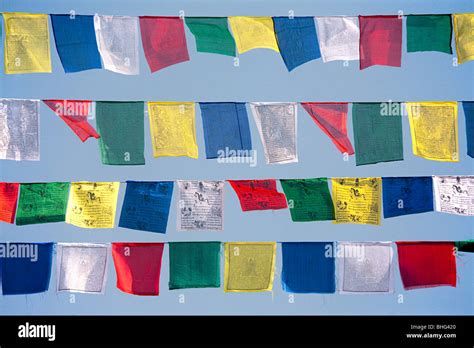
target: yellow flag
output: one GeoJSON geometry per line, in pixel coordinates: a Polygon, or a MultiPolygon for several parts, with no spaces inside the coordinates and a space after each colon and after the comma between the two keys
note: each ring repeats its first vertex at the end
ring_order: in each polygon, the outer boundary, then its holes
{"type": "Polygon", "coordinates": [[[148,109],[154,157],[167,156],[186,156],[197,159],[198,157],[198,149],[196,139],[195,114],[195,104],[192,102],[148,102],[148,109]]]}
{"type": "Polygon", "coordinates": [[[273,284],[276,255],[276,242],[231,242],[225,244],[225,264],[224,287],[224,292],[248,292],[271,291],[273,284]]]}
{"type": "Polygon", "coordinates": [[[34,73],[49,73],[53,70],[51,69],[50,44],[48,21],[48,15],[44,14],[10,13],[3,13],[4,23],[6,36],[4,47],[5,74],[11,74],[34,73]]]}
{"type": "Polygon", "coordinates": [[[460,64],[474,59],[474,13],[466,13],[462,14],[453,14],[454,22],[454,27],[456,47],[457,57],[458,63],[460,64]]]}
{"type": "Polygon", "coordinates": [[[76,182],[71,183],[66,218],[66,222],[84,228],[113,228],[118,195],[120,184],[119,182],[76,182]]]}
{"type": "Polygon", "coordinates": [[[254,17],[232,16],[228,18],[236,43],[238,52],[241,54],[253,49],[260,48],[264,48],[271,49],[279,53],[279,50],[274,30],[273,19],[270,17],[254,17]]]}
{"type": "Polygon", "coordinates": [[[376,225],[380,225],[381,191],[381,178],[332,178],[332,184],[333,200],[335,208],[335,223],[371,224],[376,225]]]}
{"type": "Polygon", "coordinates": [[[431,160],[451,162],[459,162],[458,129],[457,121],[458,107],[457,102],[420,102],[418,103],[405,103],[408,111],[412,141],[412,148],[415,155],[431,160]]]}

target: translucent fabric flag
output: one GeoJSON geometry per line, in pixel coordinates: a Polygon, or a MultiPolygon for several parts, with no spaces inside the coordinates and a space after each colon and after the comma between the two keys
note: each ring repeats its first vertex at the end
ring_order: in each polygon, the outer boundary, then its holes
{"type": "Polygon", "coordinates": [[[354,151],[347,133],[347,123],[348,103],[301,103],[302,107],[306,110],[313,120],[319,127],[331,140],[341,153],[346,153],[349,155],[353,155],[354,151]]]}
{"type": "Polygon", "coordinates": [[[335,223],[342,223],[365,224],[380,225],[381,195],[381,178],[332,178],[332,195],[335,206],[335,223]]]}
{"type": "Polygon", "coordinates": [[[169,290],[191,288],[216,288],[220,287],[220,256],[221,242],[169,242],[169,265],[170,269],[169,290]]]}
{"type": "Polygon", "coordinates": [[[50,43],[48,21],[48,15],[44,14],[12,13],[3,13],[5,33],[4,54],[5,74],[42,73],[52,73],[50,51],[50,43]]]}
{"type": "Polygon", "coordinates": [[[164,247],[164,243],[112,243],[112,254],[117,277],[117,288],[126,293],[144,296],[159,296],[159,286],[163,251],[164,247]]]}
{"type": "Polygon", "coordinates": [[[353,103],[352,111],[353,127],[355,146],[356,165],[362,165],[373,164],[381,162],[398,161],[403,160],[403,141],[402,130],[401,107],[401,103],[353,103]]]}
{"type": "Polygon", "coordinates": [[[238,196],[242,211],[269,210],[284,209],[288,207],[285,195],[277,191],[276,179],[266,179],[264,180],[230,180],[228,181],[238,196]]]}
{"type": "Polygon", "coordinates": [[[225,257],[224,292],[248,292],[271,291],[273,287],[273,283],[276,255],[276,242],[229,242],[225,243],[225,257]]]}
{"type": "Polygon", "coordinates": [[[130,229],[162,233],[166,233],[169,213],[173,190],[173,181],[147,182],[141,182],[127,181],[127,185],[119,223],[119,227],[129,228],[130,229]]]}
{"type": "Polygon", "coordinates": [[[70,183],[66,182],[51,182],[49,183],[24,183],[20,184],[20,193],[16,221],[17,225],[36,224],[58,222],[64,222],[66,213],[68,198],[70,183]]]}
{"type": "Polygon", "coordinates": [[[381,65],[397,67],[401,67],[402,45],[402,17],[396,16],[359,16],[360,38],[360,70],[364,69],[374,65],[381,65]]]}
{"type": "Polygon", "coordinates": [[[251,155],[252,146],[250,130],[247,112],[245,103],[199,103],[202,117],[207,159],[234,157],[246,157],[251,155]]]}
{"type": "Polygon", "coordinates": [[[359,60],[359,21],[357,17],[347,17],[316,17],[317,28],[318,32],[319,45],[323,62],[328,62],[338,60],[348,61],[353,60],[359,60]]]}
{"type": "Polygon", "coordinates": [[[456,247],[458,252],[474,252],[474,239],[470,239],[472,240],[458,241],[455,242],[455,247],[456,247]]]}
{"type": "Polygon", "coordinates": [[[265,17],[231,16],[233,17],[228,17],[229,23],[236,42],[238,53],[242,54],[253,49],[262,48],[271,49],[279,53],[279,50],[275,34],[273,21],[271,17],[265,17]]]}
{"type": "Polygon", "coordinates": [[[87,15],[71,15],[50,15],[52,24],[57,51],[65,72],[70,73],[94,69],[98,69],[102,68],[100,55],[97,44],[94,27],[94,17],[87,15]]]}
{"type": "Polygon", "coordinates": [[[19,187],[19,183],[12,183],[0,182],[0,221],[6,222],[12,224],[14,224],[17,205],[19,187]]]}
{"type": "Polygon", "coordinates": [[[328,185],[327,178],[317,178],[313,179],[281,179],[280,181],[286,196],[289,205],[292,221],[299,222],[311,221],[334,220],[334,208],[328,185]]]}
{"type": "Polygon", "coordinates": [[[198,159],[198,149],[196,139],[195,112],[195,104],[192,102],[148,102],[148,111],[153,150],[154,157],[173,156],[185,156],[198,159]]]}
{"type": "Polygon", "coordinates": [[[118,73],[129,75],[135,75],[139,74],[139,54],[138,50],[139,42],[139,21],[137,17],[117,16],[112,16],[94,15],[94,27],[99,51],[104,69],[118,73]]]}
{"type": "Polygon", "coordinates": [[[451,15],[408,15],[406,18],[407,40],[407,51],[410,52],[437,51],[452,54],[451,42],[452,38],[452,32],[451,15]]]}
{"type": "Polygon", "coordinates": [[[57,254],[57,292],[73,292],[93,294],[104,294],[106,285],[109,259],[110,244],[74,243],[58,243],[56,252],[57,254]]]}
{"type": "Polygon", "coordinates": [[[450,162],[459,162],[458,127],[458,109],[457,102],[421,102],[419,103],[406,103],[409,118],[412,141],[412,147],[414,155],[419,156],[431,160],[450,162]]]}
{"type": "Polygon", "coordinates": [[[185,22],[189,29],[195,37],[197,51],[200,52],[212,53],[232,56],[236,56],[236,45],[234,39],[229,31],[227,17],[185,17],[185,22]]]}
{"type": "Polygon", "coordinates": [[[80,100],[43,100],[43,102],[61,118],[72,130],[80,139],[83,143],[92,136],[97,139],[101,137],[92,126],[88,122],[88,117],[91,116],[92,110],[92,101],[80,100]]]}
{"type": "Polygon", "coordinates": [[[66,222],[79,227],[88,228],[114,228],[115,213],[120,182],[73,182],[71,184],[67,208],[66,218],[66,222]]]}
{"type": "Polygon", "coordinates": [[[275,32],[279,49],[288,71],[291,71],[297,67],[313,60],[320,58],[321,54],[319,48],[315,25],[313,17],[295,17],[291,18],[285,17],[273,17],[275,32]]]}
{"type": "Polygon", "coordinates": [[[184,26],[183,20],[179,17],[160,17],[140,16],[140,24],[142,43],[146,59],[152,73],[172,65],[190,60],[187,48],[184,26]]]}
{"type": "Polygon", "coordinates": [[[435,206],[436,211],[451,214],[469,216],[474,216],[474,176],[434,176],[433,178],[435,206]]]}
{"type": "Polygon", "coordinates": [[[334,243],[330,242],[284,242],[282,245],[282,268],[281,279],[283,290],[292,293],[334,293],[336,288],[335,279],[335,259],[334,255],[328,256],[328,251],[330,253],[334,252],[334,243]]]}
{"type": "Polygon", "coordinates": [[[110,165],[145,165],[144,148],[144,102],[96,102],[96,122],[97,130],[100,135],[99,144],[102,163],[110,165]]]}
{"type": "Polygon", "coordinates": [[[348,294],[353,293],[372,294],[379,293],[381,294],[393,292],[393,264],[392,266],[393,251],[391,242],[366,242],[362,243],[338,242],[338,247],[340,255],[337,260],[338,264],[338,286],[339,292],[348,294]]]}
{"type": "Polygon", "coordinates": [[[19,161],[24,160],[39,161],[40,157],[39,132],[39,100],[17,99],[0,99],[0,159],[14,160],[19,161]]]}
{"type": "Polygon", "coordinates": [[[461,64],[474,59],[474,35],[472,34],[474,30],[474,13],[466,13],[462,14],[453,14],[454,29],[456,46],[457,58],[457,62],[461,64]]]}
{"type": "Polygon", "coordinates": [[[50,281],[54,243],[49,242],[47,243],[12,243],[0,244],[0,271],[2,291],[2,295],[23,295],[39,293],[48,291],[50,281]]]}
{"type": "Polygon", "coordinates": [[[433,211],[433,194],[432,177],[382,177],[383,205],[384,218],[388,218],[393,217],[412,214],[416,214],[433,211]]]}
{"type": "Polygon", "coordinates": [[[474,102],[470,101],[471,102],[464,101],[462,103],[465,117],[466,127],[467,149],[467,154],[472,158],[474,158],[474,102]]]}
{"type": "Polygon", "coordinates": [[[297,107],[296,103],[250,103],[251,110],[263,145],[267,164],[280,164],[298,162],[297,153],[296,137],[297,131],[297,107]]]}
{"type": "Polygon", "coordinates": [[[223,203],[224,181],[177,181],[179,192],[177,224],[177,229],[181,231],[204,230],[214,230],[223,231],[223,203]]]}
{"type": "Polygon", "coordinates": [[[456,287],[456,259],[454,251],[454,242],[397,242],[399,268],[402,281],[405,290],[409,290],[421,288],[427,288],[441,286],[449,286],[456,287]]]}

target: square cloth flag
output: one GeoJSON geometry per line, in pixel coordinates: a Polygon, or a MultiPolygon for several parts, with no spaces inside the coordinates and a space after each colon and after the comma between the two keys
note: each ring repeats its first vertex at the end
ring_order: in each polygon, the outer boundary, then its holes
{"type": "Polygon", "coordinates": [[[374,65],[380,65],[397,67],[401,67],[402,45],[402,18],[397,16],[359,16],[360,38],[360,70],[364,69],[374,65]]]}
{"type": "Polygon", "coordinates": [[[0,270],[2,291],[3,295],[25,295],[45,292],[48,290],[50,281],[53,252],[54,243],[51,242],[47,243],[12,243],[0,244],[0,270]]]}
{"type": "Polygon", "coordinates": [[[472,158],[474,158],[474,102],[470,102],[464,101],[462,103],[465,117],[466,127],[467,149],[467,154],[472,158]]]}
{"type": "Polygon", "coordinates": [[[381,162],[398,161],[403,160],[403,143],[402,130],[401,107],[400,103],[353,103],[352,113],[355,147],[356,165],[362,165],[373,164],[381,162]]]}
{"type": "Polygon", "coordinates": [[[159,296],[159,286],[163,251],[164,247],[164,243],[112,243],[112,254],[117,277],[117,288],[126,293],[144,296],[159,296]]]}
{"type": "Polygon", "coordinates": [[[264,48],[273,50],[279,53],[279,50],[275,34],[273,21],[271,17],[259,17],[237,16],[231,16],[233,17],[228,17],[229,23],[236,42],[238,53],[242,54],[253,49],[264,48]]]}
{"type": "Polygon", "coordinates": [[[459,162],[458,127],[458,109],[457,102],[421,102],[419,103],[406,103],[409,119],[412,141],[412,147],[414,155],[419,156],[431,160],[450,162],[459,162]]]}
{"type": "Polygon", "coordinates": [[[311,221],[334,220],[334,208],[328,185],[327,178],[317,178],[313,179],[293,179],[295,180],[281,179],[280,181],[288,201],[291,215],[292,221],[299,222],[311,221]]]}
{"type": "Polygon", "coordinates": [[[467,216],[474,216],[474,176],[434,176],[433,179],[435,203],[436,211],[452,214],[467,216]]]}
{"type": "Polygon", "coordinates": [[[48,15],[44,14],[10,13],[3,13],[5,33],[4,54],[5,74],[42,73],[52,73],[50,51],[50,43],[48,21],[48,15]]]}
{"type": "Polygon", "coordinates": [[[166,233],[168,219],[174,184],[172,181],[150,182],[141,182],[127,181],[127,185],[119,223],[119,227],[130,228],[130,229],[162,233],[166,233]]]}
{"type": "Polygon", "coordinates": [[[144,148],[144,102],[96,102],[96,122],[97,130],[100,135],[99,144],[102,163],[108,165],[145,165],[144,148]]]}
{"type": "Polygon", "coordinates": [[[220,54],[230,56],[236,56],[236,44],[228,28],[228,24],[227,17],[185,17],[185,22],[189,29],[195,37],[197,51],[202,52],[220,54]]]}
{"type": "Polygon", "coordinates": [[[432,177],[382,177],[383,203],[384,218],[394,217],[398,216],[428,212],[433,211],[433,194],[432,177]]]}
{"type": "Polygon", "coordinates": [[[456,287],[456,259],[454,249],[454,242],[397,242],[399,269],[403,285],[405,290],[443,286],[449,286],[456,287]]]}
{"type": "Polygon", "coordinates": [[[169,283],[169,290],[191,288],[216,288],[220,287],[220,254],[221,242],[170,242],[169,245],[170,278],[169,283]]]}
{"type": "Polygon", "coordinates": [[[276,254],[276,242],[230,242],[225,244],[225,264],[224,287],[224,292],[248,292],[271,291],[273,286],[274,273],[276,254]]]}
{"type": "Polygon", "coordinates": [[[335,258],[333,254],[334,248],[334,243],[330,242],[284,242],[282,245],[282,269],[281,278],[283,290],[292,293],[334,293],[336,288],[335,281],[335,258]]]}
{"type": "Polygon", "coordinates": [[[470,239],[472,240],[458,241],[455,242],[455,247],[456,247],[458,252],[474,252],[474,239],[470,239]]]}
{"type": "Polygon", "coordinates": [[[288,208],[285,195],[277,191],[276,179],[267,179],[265,180],[229,180],[230,184],[238,196],[242,211],[265,210],[270,210],[283,209],[288,208]]]}
{"type": "Polygon", "coordinates": [[[70,183],[66,182],[51,182],[49,183],[24,183],[20,184],[20,193],[16,221],[16,225],[38,224],[56,222],[64,222],[66,213],[67,205],[70,183]]]}
{"type": "Polygon", "coordinates": [[[70,73],[93,69],[98,69],[102,68],[100,55],[97,44],[94,26],[94,20],[93,16],[85,15],[50,15],[52,24],[57,51],[65,72],[70,73]]]}
{"type": "Polygon", "coordinates": [[[315,25],[313,17],[296,17],[292,18],[284,17],[273,17],[274,27],[280,52],[288,71],[291,71],[297,67],[313,60],[320,58],[321,54],[319,48],[315,25]]]}
{"type": "Polygon", "coordinates": [[[407,51],[410,52],[437,51],[452,54],[451,42],[452,40],[452,32],[451,15],[408,15],[406,18],[407,40],[407,51]]]}
{"type": "Polygon", "coordinates": [[[234,157],[246,157],[251,155],[252,145],[248,117],[245,103],[199,103],[202,117],[207,159],[234,157]]]}
{"type": "Polygon", "coordinates": [[[359,22],[358,17],[315,17],[317,25],[320,51],[324,63],[337,60],[349,61],[352,60],[359,60],[359,22]]]}
{"type": "Polygon", "coordinates": [[[474,37],[473,33],[474,29],[474,13],[466,13],[462,14],[453,14],[454,29],[456,46],[457,58],[457,62],[461,64],[474,59],[474,37]]]}
{"type": "Polygon", "coordinates": [[[110,246],[109,244],[73,243],[57,243],[57,292],[74,292],[94,294],[104,294],[105,288],[107,277],[108,261],[108,257],[110,246]]]}
{"type": "Polygon", "coordinates": [[[12,224],[14,224],[17,205],[19,185],[19,183],[12,183],[0,182],[0,221],[6,222],[12,224]]]}

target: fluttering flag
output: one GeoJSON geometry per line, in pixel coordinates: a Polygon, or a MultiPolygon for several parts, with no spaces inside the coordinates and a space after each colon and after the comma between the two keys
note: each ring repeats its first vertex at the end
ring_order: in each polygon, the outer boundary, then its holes
{"type": "Polygon", "coordinates": [[[207,159],[234,157],[246,157],[251,156],[252,144],[248,117],[245,103],[215,103],[201,102],[200,105],[205,140],[206,154],[207,159]]]}
{"type": "Polygon", "coordinates": [[[474,35],[472,34],[474,30],[474,13],[466,13],[462,14],[453,14],[454,29],[456,46],[457,58],[457,62],[461,64],[474,59],[474,35]]]}
{"type": "Polygon", "coordinates": [[[55,39],[56,48],[65,72],[70,73],[94,69],[98,69],[102,68],[100,55],[97,44],[94,27],[94,17],[90,15],[50,15],[55,39]]]}
{"type": "Polygon", "coordinates": [[[360,38],[360,70],[364,69],[374,65],[381,65],[397,67],[401,67],[402,45],[402,17],[396,16],[359,16],[360,38]]]}
{"type": "Polygon", "coordinates": [[[469,216],[474,216],[474,176],[434,176],[433,178],[435,206],[436,211],[451,214],[469,216]]]}
{"type": "Polygon", "coordinates": [[[37,161],[40,160],[39,129],[39,100],[19,99],[0,99],[0,159],[14,160],[18,161],[25,160],[37,161]]]}
{"type": "Polygon", "coordinates": [[[373,164],[381,162],[398,161],[403,160],[403,139],[402,132],[401,103],[353,103],[352,112],[353,127],[355,147],[356,165],[360,165],[373,164]]]}
{"type": "Polygon", "coordinates": [[[236,56],[236,45],[233,37],[229,30],[227,17],[185,17],[186,24],[195,38],[197,51],[202,52],[220,54],[230,56],[236,56]]]}
{"type": "Polygon", "coordinates": [[[405,290],[443,286],[449,286],[456,287],[456,260],[454,250],[454,242],[396,242],[398,251],[398,260],[400,273],[403,285],[405,290]]]}
{"type": "Polygon", "coordinates": [[[459,162],[458,127],[458,109],[457,102],[417,102],[415,103],[406,103],[409,118],[412,141],[412,147],[414,155],[419,156],[431,160],[450,162],[459,162]]]}
{"type": "Polygon", "coordinates": [[[220,256],[221,242],[169,242],[169,290],[191,288],[216,288],[220,287],[220,256]]]}
{"type": "Polygon", "coordinates": [[[470,239],[472,240],[458,241],[455,242],[455,247],[456,247],[458,252],[474,252],[474,239],[470,239]]]}
{"type": "Polygon", "coordinates": [[[365,224],[380,225],[381,195],[381,178],[332,178],[332,195],[335,206],[335,223],[344,223],[365,224]]]}
{"type": "Polygon", "coordinates": [[[4,52],[4,68],[5,74],[44,73],[52,73],[50,50],[50,43],[48,21],[48,15],[44,14],[14,13],[3,13],[5,33],[4,52]]]}
{"type": "Polygon", "coordinates": [[[177,209],[178,213],[177,226],[177,230],[181,231],[202,230],[223,230],[223,203],[224,181],[177,181],[179,189],[179,196],[177,209]]]}
{"type": "Polygon", "coordinates": [[[2,295],[23,295],[39,293],[48,291],[50,281],[54,243],[50,242],[46,243],[8,243],[0,244],[0,255],[3,255],[0,259],[0,271],[2,291],[2,295]]]}
{"type": "Polygon", "coordinates": [[[120,182],[72,182],[70,189],[66,215],[66,222],[79,227],[88,228],[113,228],[117,201],[120,182]]]}
{"type": "Polygon", "coordinates": [[[169,213],[173,190],[173,181],[147,182],[143,182],[127,181],[126,190],[119,222],[119,227],[129,228],[130,229],[162,233],[166,233],[169,213]]]}
{"type": "Polygon", "coordinates": [[[298,162],[296,137],[297,129],[297,107],[296,103],[250,103],[251,110],[263,145],[267,164],[280,164],[298,162]]]}
{"type": "Polygon", "coordinates": [[[344,17],[316,17],[319,43],[322,59],[324,63],[337,60],[348,61],[355,60],[359,60],[359,38],[360,34],[359,29],[359,21],[357,17],[342,16],[344,17]]]}
{"type": "Polygon", "coordinates": [[[230,180],[228,181],[238,196],[242,211],[269,210],[284,209],[288,207],[285,196],[284,194],[277,191],[276,179],[265,179],[263,180],[230,180]]]}
{"type": "Polygon", "coordinates": [[[408,15],[406,18],[407,40],[407,52],[414,52],[435,51],[452,54],[451,42],[452,38],[452,32],[451,15],[408,15]]]}
{"type": "Polygon", "coordinates": [[[108,268],[110,244],[74,243],[58,243],[56,252],[57,254],[57,292],[75,292],[93,294],[104,294],[106,285],[108,268]]]}
{"type": "Polygon", "coordinates": [[[94,15],[94,27],[99,51],[104,69],[118,73],[129,75],[135,75],[139,74],[139,21],[137,17],[119,16],[114,16],[94,15]]]}
{"type": "Polygon", "coordinates": [[[144,296],[159,296],[159,286],[163,251],[164,247],[164,243],[112,243],[112,254],[117,277],[117,288],[126,293],[144,296]]]}
{"type": "Polygon", "coordinates": [[[314,103],[301,103],[302,107],[306,110],[313,120],[319,127],[330,139],[341,153],[346,153],[351,156],[355,153],[347,133],[347,123],[348,103],[314,103]]]}
{"type": "Polygon", "coordinates": [[[276,242],[229,242],[225,243],[225,257],[224,292],[248,292],[271,291],[273,287],[274,274],[276,255],[276,242]]]}
{"type": "Polygon", "coordinates": [[[154,157],[171,156],[185,156],[196,159],[198,158],[198,149],[196,139],[195,112],[195,104],[192,102],[148,102],[148,110],[154,157]]]}
{"type": "Polygon", "coordinates": [[[50,182],[48,183],[21,183],[16,220],[16,225],[36,224],[58,222],[64,222],[66,213],[68,198],[70,183],[66,182],[50,182]]]}
{"type": "Polygon", "coordinates": [[[144,102],[103,102],[96,102],[96,124],[97,130],[100,135],[99,142],[102,163],[110,165],[145,165],[144,148],[144,102]]]}
{"type": "Polygon", "coordinates": [[[313,60],[320,58],[321,54],[319,48],[315,25],[313,17],[295,17],[291,18],[285,17],[273,17],[274,28],[280,53],[288,70],[291,71],[297,67],[313,60]]]}
{"type": "Polygon", "coordinates": [[[334,293],[336,288],[335,279],[335,266],[334,243],[330,242],[284,242],[282,245],[282,268],[281,279],[283,290],[292,293],[319,293],[323,294],[330,293],[334,293]]]}
{"type": "Polygon", "coordinates": [[[18,198],[19,183],[14,183],[0,182],[0,221],[6,222],[12,224],[14,224],[18,198]]]}
{"type": "Polygon", "coordinates": [[[187,48],[184,26],[183,20],[179,17],[163,17],[141,16],[139,19],[143,49],[149,66],[152,73],[172,65],[184,62],[190,60],[187,48]]]}
{"type": "Polygon", "coordinates": [[[463,101],[462,103],[465,117],[466,127],[467,148],[467,152],[468,156],[474,158],[474,102],[470,101],[463,101]]]}
{"type": "Polygon", "coordinates": [[[288,202],[292,221],[297,222],[313,221],[334,220],[334,208],[328,185],[327,178],[316,178],[314,179],[281,179],[280,181],[288,202]]]}
{"type": "Polygon", "coordinates": [[[237,47],[238,53],[241,54],[254,49],[263,48],[270,49],[279,52],[279,50],[275,34],[273,21],[271,17],[259,17],[237,16],[230,16],[228,19],[237,47]]]}
{"type": "Polygon", "coordinates": [[[433,211],[433,192],[432,177],[382,177],[383,205],[384,218],[388,218],[412,214],[416,214],[433,211]]]}

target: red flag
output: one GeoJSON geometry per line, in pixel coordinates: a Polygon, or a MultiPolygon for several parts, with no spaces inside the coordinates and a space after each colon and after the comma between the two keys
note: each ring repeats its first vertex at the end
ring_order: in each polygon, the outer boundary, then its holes
{"type": "Polygon", "coordinates": [[[229,182],[235,191],[239,199],[243,211],[261,210],[282,209],[287,208],[287,204],[285,195],[277,191],[276,183],[276,179],[270,179],[266,180],[229,180],[229,182]]]}
{"type": "Polygon", "coordinates": [[[348,103],[300,103],[309,114],[313,120],[332,141],[341,153],[346,153],[350,155],[354,155],[354,150],[347,133],[347,123],[348,103]]]}
{"type": "Polygon", "coordinates": [[[127,293],[137,295],[159,295],[159,286],[162,258],[164,243],[112,243],[112,254],[117,275],[117,288],[127,293]]]}
{"type": "Polygon", "coordinates": [[[8,183],[2,182],[0,185],[0,220],[9,223],[14,223],[16,211],[18,197],[19,183],[8,183]]]}

